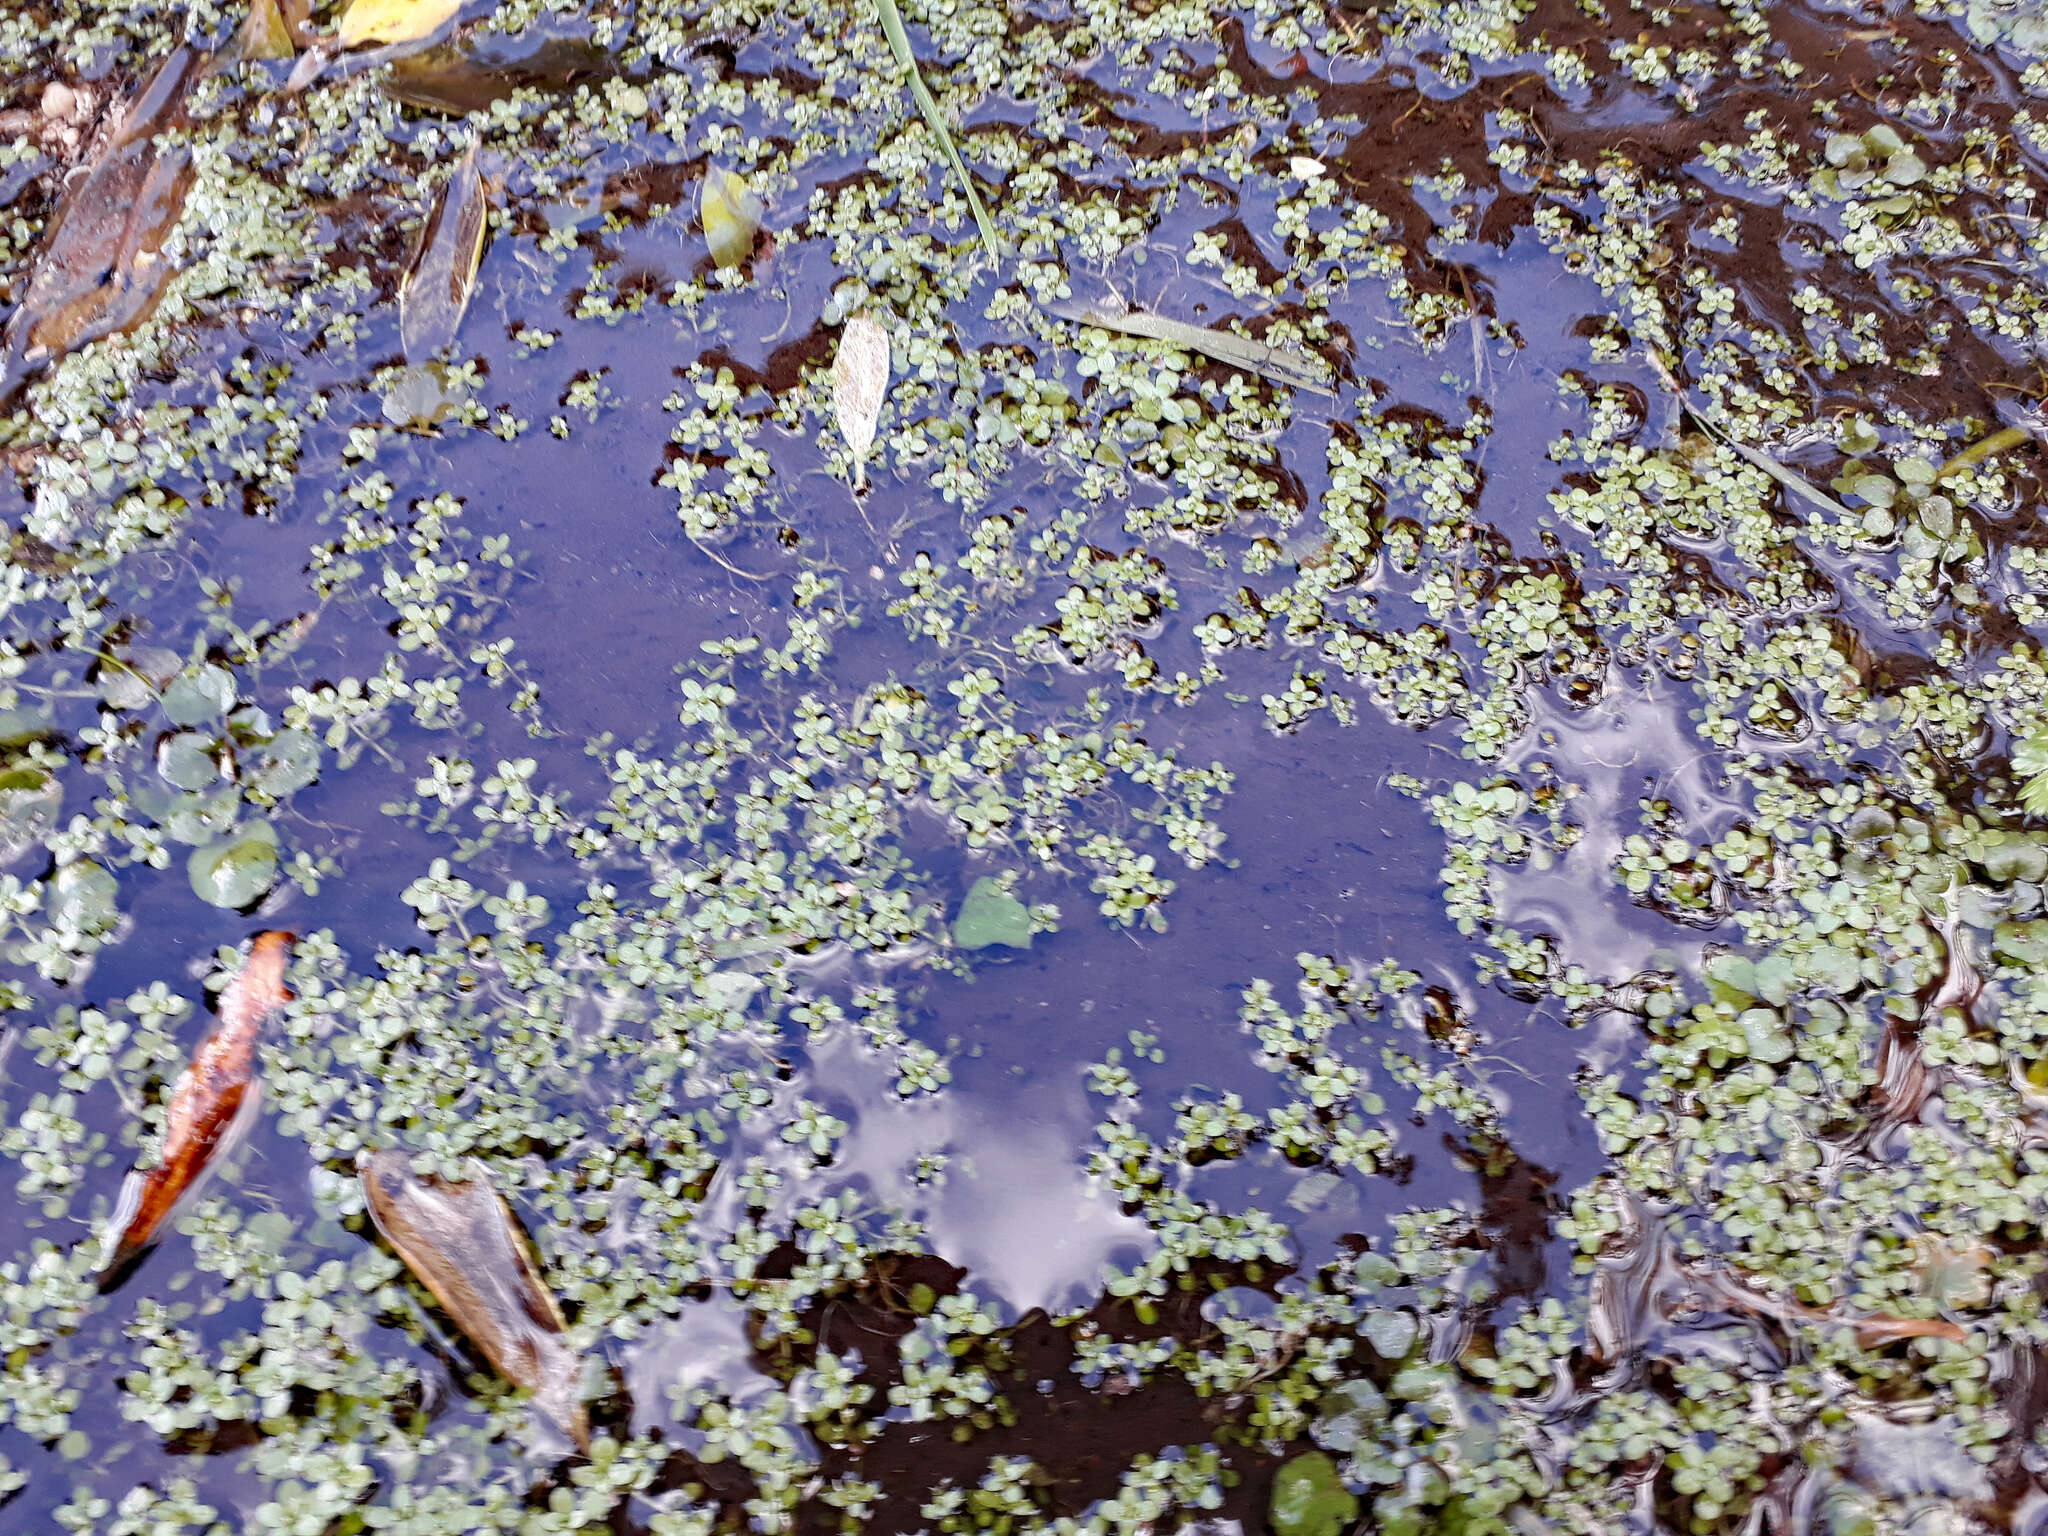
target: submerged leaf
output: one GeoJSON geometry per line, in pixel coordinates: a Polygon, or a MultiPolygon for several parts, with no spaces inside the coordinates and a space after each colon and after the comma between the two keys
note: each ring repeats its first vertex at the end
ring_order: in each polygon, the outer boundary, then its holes
{"type": "Polygon", "coordinates": [[[865,464],[873,444],[882,405],[887,393],[890,369],[890,342],[881,324],[864,315],[847,320],[835,356],[833,372],[833,400],[837,424],[853,452],[856,488],[865,482],[865,464]]]}
{"type": "Polygon", "coordinates": [[[964,899],[954,924],[954,940],[962,949],[977,949],[999,944],[1018,949],[1030,948],[1032,936],[1029,910],[1020,900],[991,877],[984,876],[976,880],[964,899]]]}
{"type": "Polygon", "coordinates": [[[417,362],[454,342],[470,300],[487,233],[488,200],[477,162],[477,147],[473,144],[439,192],[399,292],[401,342],[408,362],[417,362]]]}
{"type": "Polygon", "coordinates": [[[736,267],[752,253],[765,211],[763,204],[741,177],[714,164],[707,166],[700,191],[700,219],[714,263],[721,268],[736,267]]]}
{"type": "Polygon", "coordinates": [[[245,774],[244,782],[252,797],[260,803],[273,803],[314,782],[319,775],[321,752],[319,739],[308,732],[288,728],[277,733],[263,744],[254,767],[245,774]]]}
{"type": "Polygon", "coordinates": [[[531,44],[519,38],[485,36],[464,42],[436,45],[393,62],[378,80],[383,93],[409,106],[459,116],[485,110],[525,88],[563,94],[582,84],[596,84],[619,76],[618,58],[588,39],[546,38],[531,44]]]}
{"type": "Polygon", "coordinates": [[[1312,1451],[1294,1457],[1278,1470],[1272,1486],[1270,1523],[1275,1536],[1336,1536],[1357,1517],[1358,1500],[1346,1487],[1334,1461],[1321,1451],[1312,1451]]]}
{"type": "Polygon", "coordinates": [[[115,876],[99,864],[87,860],[64,864],[51,878],[47,913],[56,927],[90,935],[102,934],[113,928],[118,919],[118,883],[115,876]]]}
{"type": "Polygon", "coordinates": [[[433,34],[454,17],[460,8],[461,0],[352,0],[340,20],[338,36],[342,48],[353,48],[373,43],[395,44],[419,41],[433,34]]]}
{"type": "Polygon", "coordinates": [[[1070,299],[1043,305],[1048,313],[1079,323],[1134,336],[1162,340],[1285,385],[1327,396],[1335,394],[1320,361],[1230,332],[1198,326],[1140,310],[1120,310],[1070,299]]]}
{"type": "Polygon", "coordinates": [[[369,1156],[360,1173],[369,1211],[377,1229],[453,1321],[506,1380],[533,1393],[536,1406],[586,1451],[589,1445],[588,1415],[580,1399],[581,1360],[568,1341],[559,1305],[543,1283],[524,1236],[481,1161],[469,1159],[467,1179],[456,1181],[417,1172],[405,1153],[387,1149],[369,1156]]]}
{"type": "Polygon", "coordinates": [[[195,894],[213,906],[236,910],[248,908],[270,890],[276,879],[278,866],[277,833],[267,822],[254,822],[243,828],[239,836],[223,839],[196,848],[188,858],[188,877],[195,894]]]}
{"type": "Polygon", "coordinates": [[[32,763],[19,763],[0,771],[0,865],[10,864],[31,849],[40,847],[45,836],[55,827],[63,798],[62,783],[32,763]]]}
{"type": "Polygon", "coordinates": [[[201,732],[180,731],[164,739],[158,750],[158,772],[168,783],[181,790],[196,791],[208,788],[223,776],[215,739],[201,732]]]}
{"type": "Polygon", "coordinates": [[[176,725],[195,726],[224,715],[235,699],[235,684],[232,674],[220,666],[208,663],[181,673],[165,687],[162,698],[163,711],[176,725]]]}
{"type": "Polygon", "coordinates": [[[283,981],[293,935],[272,929],[257,936],[243,966],[221,994],[218,1026],[201,1044],[171,1090],[161,1154],[155,1167],[130,1173],[104,1238],[99,1272],[101,1287],[109,1289],[154,1242],[176,1211],[188,1204],[246,1129],[259,1102],[255,1048],[264,1021],[291,997],[283,981]]]}
{"type": "Polygon", "coordinates": [[[209,58],[190,47],[174,51],[126,111],[102,152],[66,194],[46,232],[20,303],[6,325],[4,367],[0,367],[0,398],[6,397],[33,372],[90,342],[128,330],[146,319],[159,301],[173,269],[161,251],[181,217],[193,173],[189,148],[159,138],[179,123],[187,92],[209,58]]]}

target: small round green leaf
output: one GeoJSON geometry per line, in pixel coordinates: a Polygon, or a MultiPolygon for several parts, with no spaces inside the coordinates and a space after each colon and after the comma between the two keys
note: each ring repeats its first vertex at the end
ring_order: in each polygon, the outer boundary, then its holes
{"type": "Polygon", "coordinates": [[[208,664],[187,670],[171,681],[164,691],[163,706],[166,715],[175,723],[188,726],[198,725],[225,714],[234,701],[235,693],[234,679],[228,671],[215,665],[208,664]]]}
{"type": "Polygon", "coordinates": [[[158,753],[158,772],[164,780],[180,790],[197,791],[212,785],[221,775],[215,740],[199,732],[183,731],[171,735],[161,743],[158,753]]]}
{"type": "Polygon", "coordinates": [[[195,848],[188,860],[188,877],[196,894],[213,906],[232,909],[246,909],[262,897],[275,882],[278,866],[277,835],[267,822],[255,822],[242,829],[241,835],[195,848]]]}
{"type": "Polygon", "coordinates": [[[1324,1452],[1314,1451],[1296,1456],[1280,1469],[1273,1484],[1270,1523],[1275,1536],[1338,1536],[1358,1515],[1358,1500],[1345,1486],[1334,1461],[1324,1452]]]}

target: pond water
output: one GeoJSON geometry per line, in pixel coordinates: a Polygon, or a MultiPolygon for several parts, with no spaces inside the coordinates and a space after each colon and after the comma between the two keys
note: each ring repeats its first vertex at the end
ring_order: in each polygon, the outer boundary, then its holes
{"type": "Polygon", "coordinates": [[[2040,1529],[2048,996],[2048,543],[2038,529],[2048,25],[2030,3],[1049,3],[906,8],[907,40],[1003,246],[992,249],[871,8],[776,12],[743,3],[416,5],[278,8],[248,14],[29,6],[0,27],[0,275],[7,285],[0,606],[0,1523],[24,1531],[601,1531],[1950,1532],[2040,1529]],[[253,1119],[136,1265],[103,1277],[102,1243],[132,1169],[172,1162],[217,995],[259,931],[292,933],[291,999],[261,1014],[253,1119]],[[379,1232],[359,1171],[380,1151],[471,1189],[445,1231],[379,1232]],[[890,378],[858,487],[834,365],[859,318],[887,334],[890,378]],[[1247,336],[1329,375],[1328,394],[1233,365],[1247,336]],[[1071,318],[1128,305],[1181,326],[1154,340],[1071,318]],[[734,234],[704,186],[739,176],[762,226],[734,234]]]}

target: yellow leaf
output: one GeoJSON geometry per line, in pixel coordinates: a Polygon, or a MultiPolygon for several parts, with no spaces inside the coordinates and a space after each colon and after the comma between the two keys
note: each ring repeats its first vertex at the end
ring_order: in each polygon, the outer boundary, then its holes
{"type": "Polygon", "coordinates": [[[296,53],[289,26],[277,0],[252,0],[249,13],[240,32],[241,55],[244,59],[257,60],[292,59],[296,53]]]}
{"type": "Polygon", "coordinates": [[[700,219],[714,263],[721,268],[737,267],[754,249],[764,211],[762,203],[741,177],[714,164],[707,166],[700,192],[700,219]]]}
{"type": "Polygon", "coordinates": [[[455,16],[462,0],[353,0],[340,20],[338,35],[343,48],[353,48],[372,43],[403,43],[421,40],[436,32],[455,16]]]}

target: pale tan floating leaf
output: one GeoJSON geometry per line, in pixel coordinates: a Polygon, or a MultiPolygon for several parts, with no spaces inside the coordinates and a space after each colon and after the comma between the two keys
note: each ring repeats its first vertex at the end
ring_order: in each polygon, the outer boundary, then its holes
{"type": "Polygon", "coordinates": [[[343,48],[353,48],[375,43],[398,44],[418,41],[429,37],[450,21],[460,9],[461,0],[353,0],[339,22],[338,39],[343,48]]]}
{"type": "Polygon", "coordinates": [[[888,333],[873,319],[862,314],[845,322],[835,357],[833,372],[833,399],[837,423],[854,455],[854,486],[864,484],[865,465],[875,437],[879,416],[888,388],[891,360],[888,333]]]}
{"type": "Polygon", "coordinates": [[[1048,313],[1079,323],[1134,336],[1156,339],[1186,348],[1223,363],[1288,386],[1327,396],[1335,394],[1321,361],[1229,332],[1197,326],[1138,309],[1121,310],[1067,299],[1042,305],[1048,313]]]}
{"type": "Polygon", "coordinates": [[[373,1154],[362,1166],[361,1179],[371,1217],[377,1229],[452,1320],[506,1380],[532,1393],[535,1406],[585,1451],[589,1447],[588,1415],[580,1397],[581,1359],[568,1341],[559,1305],[543,1283],[523,1232],[480,1161],[469,1159],[466,1179],[454,1181],[416,1171],[405,1153],[389,1149],[373,1154]]]}
{"type": "Polygon", "coordinates": [[[707,165],[700,192],[700,218],[713,261],[720,268],[737,267],[753,251],[765,211],[761,201],[742,178],[714,164],[707,165]]]}
{"type": "Polygon", "coordinates": [[[27,376],[79,347],[138,325],[154,310],[174,269],[161,251],[180,219],[193,172],[187,147],[160,143],[158,137],[179,124],[187,94],[210,58],[190,48],[173,52],[129,107],[98,157],[70,187],[50,224],[19,305],[7,324],[4,374],[0,374],[0,397],[7,396],[27,376]]]}
{"type": "Polygon", "coordinates": [[[469,303],[485,243],[488,220],[488,198],[477,163],[477,149],[473,144],[439,193],[399,293],[401,341],[408,362],[422,361],[454,341],[469,303]]]}
{"type": "Polygon", "coordinates": [[[239,33],[239,45],[242,58],[252,60],[277,60],[293,58],[297,51],[289,25],[278,0],[251,0],[249,13],[239,33]]]}

